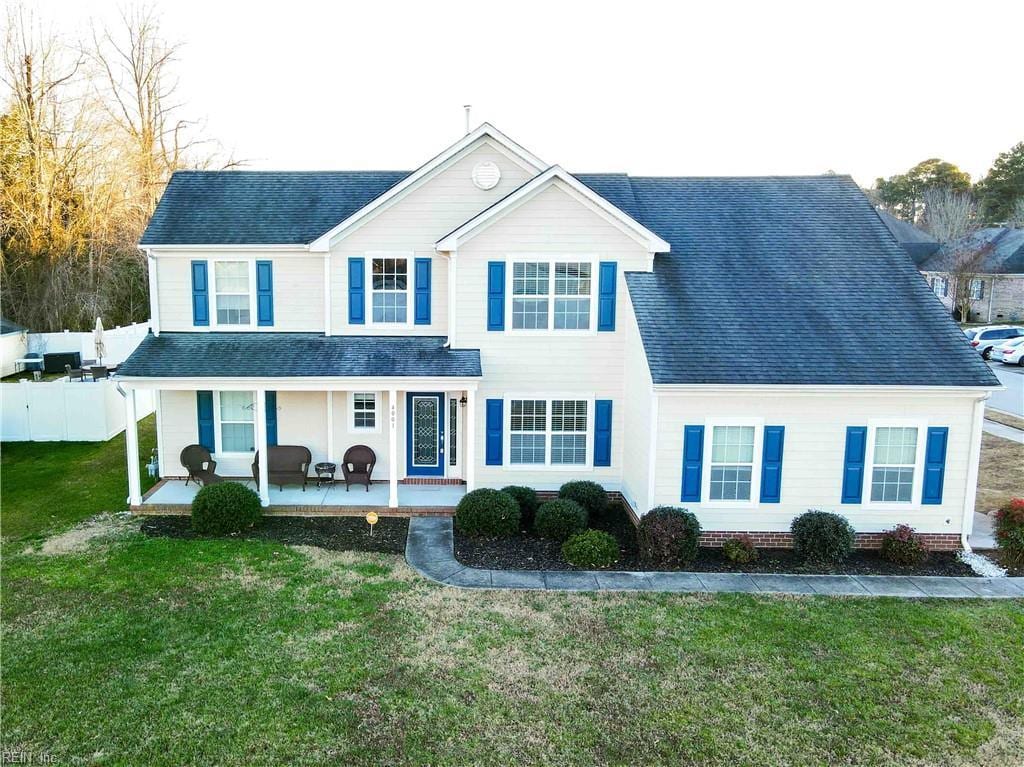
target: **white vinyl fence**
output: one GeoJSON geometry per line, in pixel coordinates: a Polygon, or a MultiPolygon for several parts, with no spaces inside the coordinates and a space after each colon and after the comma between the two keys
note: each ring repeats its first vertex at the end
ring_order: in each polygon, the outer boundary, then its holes
{"type": "MultiPolygon", "coordinates": [[[[28,333],[28,352],[49,353],[80,352],[82,360],[97,359],[92,331],[77,332],[65,331],[48,333],[28,333]]],[[[106,351],[103,360],[104,364],[112,365],[121,363],[134,351],[148,333],[149,323],[143,322],[128,326],[105,329],[104,336],[106,351]]]]}
{"type": "MultiPolygon", "coordinates": [[[[108,379],[70,382],[66,380],[45,382],[25,381],[0,384],[0,441],[106,441],[123,431],[126,425],[124,399],[117,389],[115,381],[108,379]]],[[[153,392],[137,391],[136,396],[137,417],[141,419],[154,411],[153,392]]]]}

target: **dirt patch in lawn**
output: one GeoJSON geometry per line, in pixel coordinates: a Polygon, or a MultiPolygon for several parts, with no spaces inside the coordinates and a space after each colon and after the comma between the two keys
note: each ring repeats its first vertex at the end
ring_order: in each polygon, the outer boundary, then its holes
{"type": "MultiPolygon", "coordinates": [[[[353,551],[404,554],[408,528],[408,518],[381,517],[374,527],[373,535],[369,535],[369,526],[362,517],[264,517],[258,527],[240,534],[228,537],[270,541],[297,546],[308,546],[335,551],[353,551]]],[[[147,516],[140,527],[146,535],[186,539],[205,538],[192,529],[190,516],[147,516]]]]}
{"type": "MultiPolygon", "coordinates": [[[[722,555],[721,548],[700,548],[697,559],[684,570],[696,572],[727,572],[872,575],[870,574],[972,576],[974,571],[958,560],[954,552],[934,552],[924,564],[914,567],[901,567],[883,560],[877,551],[855,551],[843,564],[833,567],[805,565],[791,549],[760,549],[758,561],[744,565],[733,564],[722,555]]],[[[560,543],[538,537],[525,531],[511,538],[475,538],[455,532],[455,558],[465,565],[488,569],[532,570],[578,570],[563,559],[560,543]]],[[[639,558],[635,528],[621,505],[612,505],[604,515],[591,521],[591,527],[609,532],[619,542],[620,558],[609,570],[634,571],[646,570],[639,558]]]]}
{"type": "Polygon", "coordinates": [[[111,514],[100,514],[87,520],[64,532],[47,539],[33,552],[47,556],[60,555],[85,551],[95,540],[114,537],[134,526],[134,522],[130,517],[111,514]]]}
{"type": "Polygon", "coordinates": [[[1024,496],[1021,475],[1024,464],[1024,445],[983,432],[977,496],[975,510],[982,513],[990,514],[1014,497],[1024,496]]]}

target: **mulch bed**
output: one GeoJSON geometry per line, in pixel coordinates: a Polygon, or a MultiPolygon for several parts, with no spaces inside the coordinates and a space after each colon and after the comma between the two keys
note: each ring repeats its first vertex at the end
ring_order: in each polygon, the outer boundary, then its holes
{"type": "MultiPolygon", "coordinates": [[[[373,536],[369,536],[369,526],[362,517],[271,517],[264,517],[258,527],[240,534],[224,537],[270,541],[291,545],[308,545],[336,551],[358,551],[397,554],[404,554],[409,522],[407,518],[381,517],[374,527],[373,536]]],[[[192,530],[190,516],[147,516],[141,526],[142,532],[149,536],[185,539],[208,538],[192,530]]]]}
{"type": "MultiPolygon", "coordinates": [[[[701,548],[695,561],[684,569],[694,572],[788,573],[811,574],[975,576],[975,572],[958,560],[954,552],[934,552],[926,563],[917,567],[901,567],[883,560],[876,551],[856,551],[842,564],[833,568],[804,565],[790,549],[760,549],[758,561],[744,565],[735,565],[724,558],[720,548],[701,548]]],[[[531,532],[523,531],[518,537],[489,539],[465,536],[455,531],[455,558],[463,564],[479,568],[522,570],[579,570],[563,560],[560,543],[536,537],[531,532]]],[[[609,532],[619,541],[621,558],[609,570],[640,571],[647,569],[640,563],[634,526],[622,506],[612,505],[602,518],[591,519],[591,527],[609,532]]]]}

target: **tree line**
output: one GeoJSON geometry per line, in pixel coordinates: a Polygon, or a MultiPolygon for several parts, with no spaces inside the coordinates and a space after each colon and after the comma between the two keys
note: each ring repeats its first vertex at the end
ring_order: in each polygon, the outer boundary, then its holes
{"type": "Polygon", "coordinates": [[[23,7],[10,7],[5,20],[2,76],[7,92],[0,121],[0,306],[3,316],[34,331],[91,328],[98,315],[109,326],[147,320],[149,312],[147,263],[136,245],[172,172],[183,167],[227,167],[236,163],[222,159],[217,144],[201,136],[201,124],[185,116],[176,96],[175,68],[180,46],[163,39],[156,10],[139,6],[126,10],[109,26],[93,24],[84,39],[71,39],[51,28],[23,7]]]}

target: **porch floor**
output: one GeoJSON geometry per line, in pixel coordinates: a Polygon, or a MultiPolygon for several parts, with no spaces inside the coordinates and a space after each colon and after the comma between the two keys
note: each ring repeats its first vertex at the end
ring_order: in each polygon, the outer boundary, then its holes
{"type": "MultiPolygon", "coordinates": [[[[270,488],[270,507],[321,507],[325,513],[333,508],[343,514],[347,508],[354,513],[358,509],[388,509],[389,487],[388,483],[373,482],[369,491],[363,486],[353,486],[347,493],[343,482],[317,489],[314,480],[306,486],[305,492],[300,486],[285,485],[283,490],[272,484],[270,488]]],[[[405,508],[418,509],[453,510],[466,492],[466,485],[414,485],[398,484],[399,511],[405,508]]],[[[188,507],[200,488],[194,481],[186,485],[184,480],[168,479],[161,482],[143,501],[142,506],[136,509],[143,512],[159,508],[188,507]]],[[[255,491],[256,487],[253,480],[238,480],[255,491]]]]}

